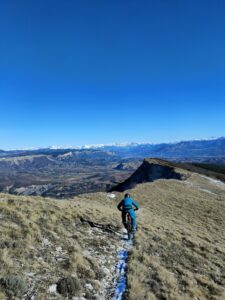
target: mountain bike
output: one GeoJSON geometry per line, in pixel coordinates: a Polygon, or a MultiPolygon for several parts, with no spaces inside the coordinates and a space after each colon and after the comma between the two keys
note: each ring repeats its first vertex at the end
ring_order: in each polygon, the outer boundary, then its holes
{"type": "MultiPolygon", "coordinates": [[[[132,239],[134,235],[133,231],[132,220],[129,213],[130,212],[126,212],[126,227],[128,236],[128,240],[131,240],[132,239]]],[[[135,212],[137,209],[134,209],[135,212]]],[[[136,229],[137,231],[137,226],[136,229]]]]}

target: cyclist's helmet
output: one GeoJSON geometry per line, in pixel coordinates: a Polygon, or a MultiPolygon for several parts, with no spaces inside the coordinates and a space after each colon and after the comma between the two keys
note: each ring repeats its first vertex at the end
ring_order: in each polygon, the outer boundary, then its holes
{"type": "Polygon", "coordinates": [[[127,193],[125,194],[125,198],[130,197],[130,195],[131,194],[127,193]]]}

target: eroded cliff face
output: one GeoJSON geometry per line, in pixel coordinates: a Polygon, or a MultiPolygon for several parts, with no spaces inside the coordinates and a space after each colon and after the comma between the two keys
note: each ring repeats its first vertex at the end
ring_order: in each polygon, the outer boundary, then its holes
{"type": "Polygon", "coordinates": [[[181,180],[185,178],[185,176],[182,170],[177,169],[174,165],[166,161],[158,159],[145,159],[142,164],[127,180],[112,188],[111,191],[118,191],[122,192],[128,189],[135,187],[137,183],[138,184],[146,182],[152,182],[159,179],[174,179],[181,180]]]}

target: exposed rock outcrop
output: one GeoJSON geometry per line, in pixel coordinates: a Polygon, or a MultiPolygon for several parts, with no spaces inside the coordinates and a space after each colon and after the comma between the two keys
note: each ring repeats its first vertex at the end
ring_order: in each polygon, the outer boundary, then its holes
{"type": "Polygon", "coordinates": [[[117,191],[122,192],[128,189],[134,188],[133,187],[137,184],[138,184],[146,182],[152,182],[159,179],[174,179],[181,180],[184,178],[184,174],[177,169],[176,168],[173,164],[167,161],[159,159],[145,159],[142,164],[128,179],[116,186],[111,189],[110,191],[117,191]]]}

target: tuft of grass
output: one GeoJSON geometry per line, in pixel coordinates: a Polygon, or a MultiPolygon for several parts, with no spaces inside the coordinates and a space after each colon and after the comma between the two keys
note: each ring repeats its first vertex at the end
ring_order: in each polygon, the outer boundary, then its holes
{"type": "Polygon", "coordinates": [[[80,282],[76,277],[69,276],[64,278],[63,278],[58,281],[57,284],[57,289],[58,293],[62,294],[63,296],[68,297],[78,296],[81,294],[82,288],[80,282]]]}
{"type": "Polygon", "coordinates": [[[13,266],[13,261],[11,257],[8,249],[6,248],[2,249],[0,251],[0,262],[1,266],[7,269],[11,269],[13,266]]]}

